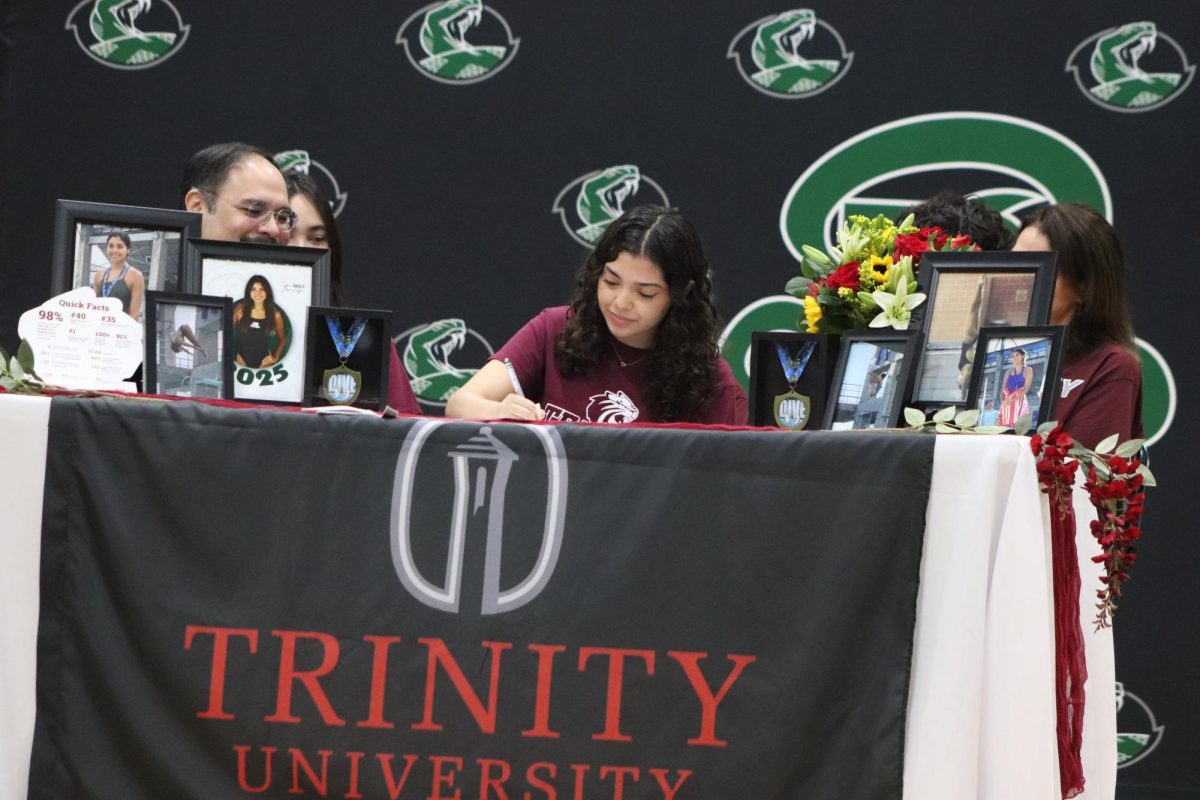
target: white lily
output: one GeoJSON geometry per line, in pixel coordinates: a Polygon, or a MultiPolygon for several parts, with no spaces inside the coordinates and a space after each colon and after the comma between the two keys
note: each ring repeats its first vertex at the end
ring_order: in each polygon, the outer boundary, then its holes
{"type": "Polygon", "coordinates": [[[906,283],[902,281],[897,286],[894,294],[880,289],[873,292],[872,297],[880,309],[879,314],[872,319],[869,326],[873,328],[878,328],[890,326],[899,330],[906,330],[910,324],[912,310],[926,300],[926,294],[918,292],[909,295],[906,283]]]}

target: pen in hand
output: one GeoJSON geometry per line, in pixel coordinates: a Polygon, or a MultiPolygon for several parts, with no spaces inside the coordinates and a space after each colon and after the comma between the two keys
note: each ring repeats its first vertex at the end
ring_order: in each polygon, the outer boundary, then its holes
{"type": "Polygon", "coordinates": [[[508,374],[513,390],[514,394],[521,397],[525,397],[515,369],[510,359],[506,357],[503,362],[508,374]]]}

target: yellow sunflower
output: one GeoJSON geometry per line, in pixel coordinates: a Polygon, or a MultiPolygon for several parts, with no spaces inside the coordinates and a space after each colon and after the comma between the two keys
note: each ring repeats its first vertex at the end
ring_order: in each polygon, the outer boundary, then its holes
{"type": "Polygon", "coordinates": [[[886,282],[891,268],[893,264],[893,260],[891,256],[881,257],[877,255],[872,255],[864,265],[871,270],[871,276],[876,284],[882,284],[886,282]]]}
{"type": "Polygon", "coordinates": [[[818,333],[817,323],[822,316],[822,311],[818,302],[813,296],[807,296],[803,299],[804,307],[804,313],[807,325],[807,333],[818,333]]]}

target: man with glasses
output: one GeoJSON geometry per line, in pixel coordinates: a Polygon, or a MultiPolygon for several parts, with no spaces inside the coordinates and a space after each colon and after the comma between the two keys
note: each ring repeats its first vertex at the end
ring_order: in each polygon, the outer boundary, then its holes
{"type": "Polygon", "coordinates": [[[201,236],[206,239],[287,245],[290,232],[296,224],[296,214],[289,206],[287,189],[283,176],[274,163],[271,154],[257,147],[237,142],[210,145],[193,155],[186,165],[180,188],[184,209],[203,214],[201,236]]]}

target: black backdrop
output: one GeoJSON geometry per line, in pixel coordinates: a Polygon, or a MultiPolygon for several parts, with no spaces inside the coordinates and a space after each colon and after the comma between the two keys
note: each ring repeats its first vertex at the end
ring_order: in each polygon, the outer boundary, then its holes
{"type": "MultiPolygon", "coordinates": [[[[1189,250],[1196,244],[1199,88],[1190,85],[1192,59],[1200,53],[1200,6],[1168,1],[962,4],[943,1],[812,5],[817,21],[798,51],[810,58],[841,59],[836,79],[790,100],[767,94],[747,82],[755,24],[790,7],[771,3],[564,2],[500,0],[483,8],[465,38],[477,45],[504,45],[508,32],[519,41],[494,71],[462,86],[429,79],[396,43],[402,24],[425,6],[419,2],[280,0],[154,0],[135,23],[146,32],[188,27],[165,57],[135,69],[113,69],[83,48],[98,41],[86,23],[94,3],[0,0],[3,150],[0,186],[0,341],[13,350],[18,315],[47,297],[54,199],[58,198],[175,208],[182,161],[204,144],[238,138],[277,151],[304,149],[319,180],[346,193],[340,218],[351,301],[394,309],[396,331],[463,332],[451,365],[472,368],[539,308],[564,301],[585,251],[552,208],[560,194],[570,214],[580,178],[617,165],[635,165],[642,179],[626,205],[659,199],[658,188],[697,223],[716,269],[721,308],[727,319],[780,290],[797,268],[779,227],[785,199],[805,170],[832,149],[870,128],[925,114],[972,111],[1001,116],[998,127],[1047,130],[1078,145],[1102,176],[1092,188],[1057,181],[1056,165],[997,182],[996,168],[916,171],[858,194],[918,198],[944,186],[970,192],[1014,184],[1062,200],[1091,199],[1106,184],[1113,220],[1129,252],[1138,335],[1177,368],[1178,416],[1187,417],[1197,379],[1178,367],[1187,358],[1180,324],[1193,318],[1189,250]],[[1080,82],[1090,86],[1089,57],[1097,34],[1144,20],[1156,25],[1156,48],[1140,55],[1143,70],[1179,73],[1181,90],[1140,110],[1107,106],[1085,93],[1065,66],[1075,50],[1080,82]]],[[[1152,493],[1141,557],[1118,617],[1117,670],[1126,691],[1121,730],[1151,733],[1144,707],[1165,727],[1118,776],[1123,784],[1200,788],[1200,699],[1190,683],[1200,651],[1190,586],[1200,548],[1191,537],[1182,423],[1170,426],[1166,368],[1145,351],[1154,468],[1164,485],[1152,493]]],[[[796,312],[767,302],[742,327],[780,327],[796,312]]],[[[748,336],[734,332],[726,352],[737,371],[748,336]]],[[[409,48],[418,49],[420,15],[404,31],[409,48]]],[[[874,175],[905,166],[903,146],[874,175]]],[[[948,134],[913,127],[915,142],[948,134]]],[[[1000,193],[996,204],[1012,209],[1014,197],[1000,193]]],[[[806,229],[821,231],[820,213],[806,229]]],[[[833,198],[857,187],[848,181],[833,198]]]]}

